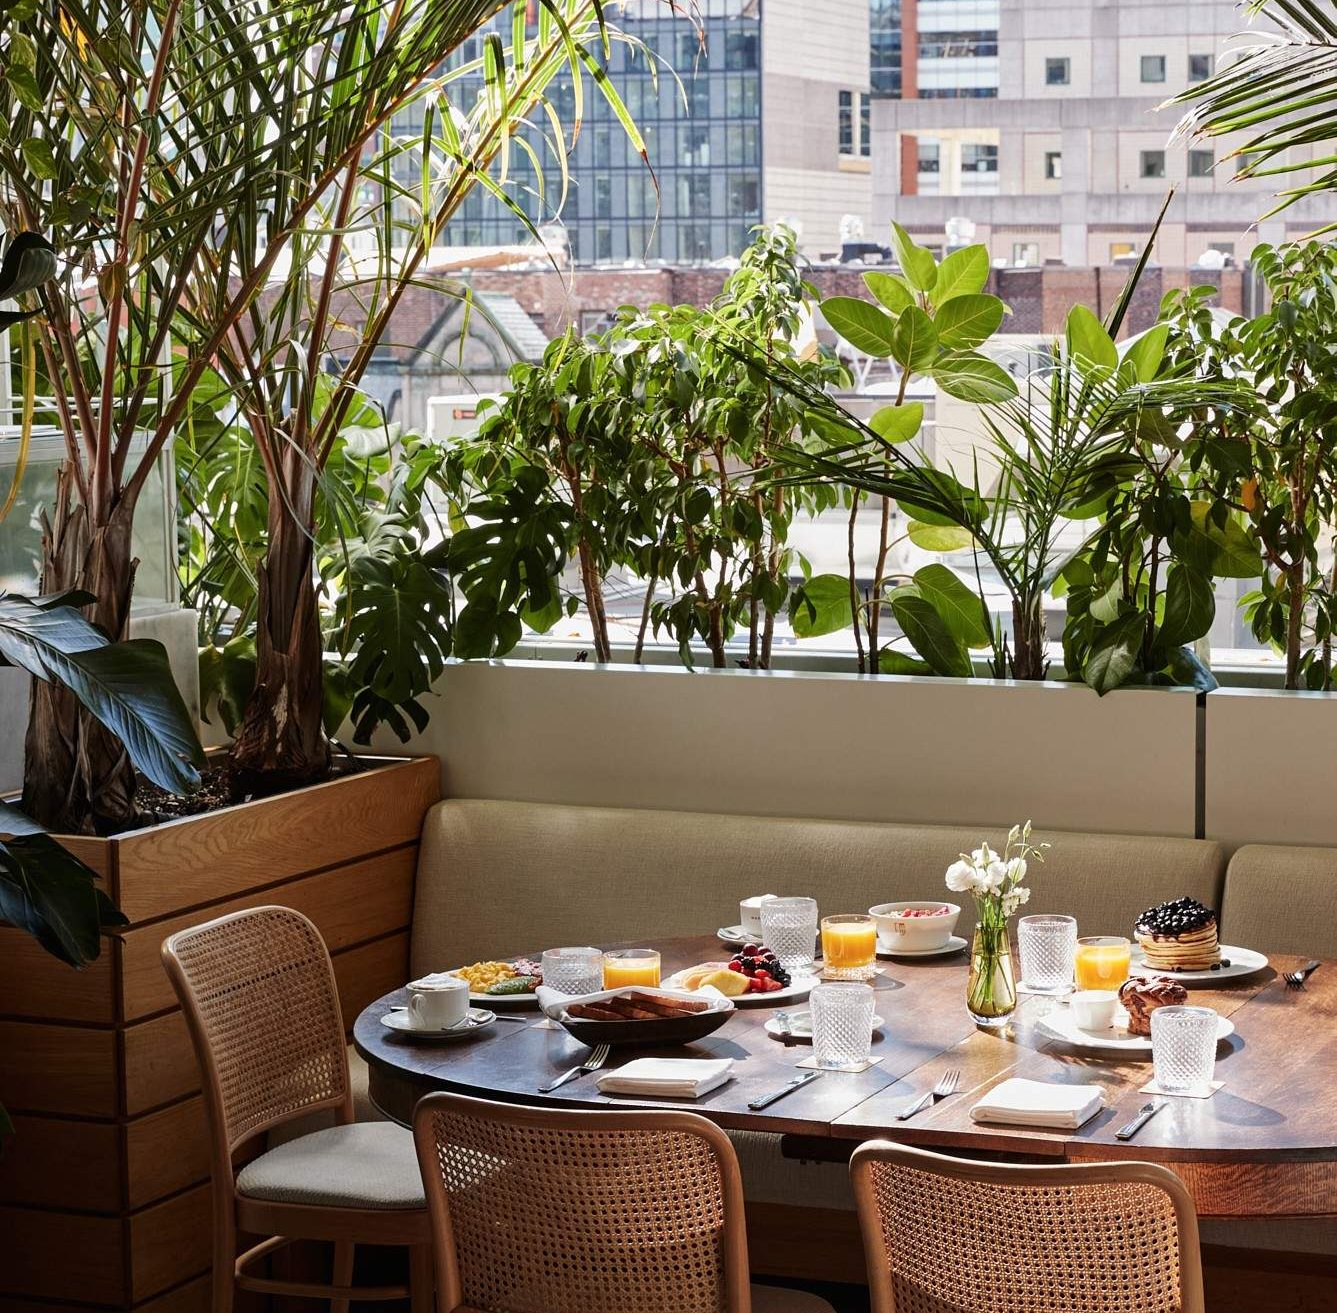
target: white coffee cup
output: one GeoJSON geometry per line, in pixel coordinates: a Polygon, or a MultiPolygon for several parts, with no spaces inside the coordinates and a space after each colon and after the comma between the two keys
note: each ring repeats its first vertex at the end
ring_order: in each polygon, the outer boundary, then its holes
{"type": "Polygon", "coordinates": [[[760,911],[762,903],[776,898],[773,893],[746,898],[740,901],[739,908],[740,924],[745,936],[755,941],[760,941],[762,934],[760,911]]]}
{"type": "Polygon", "coordinates": [[[1113,1023],[1118,997],[1116,991],[1102,990],[1079,990],[1070,995],[1069,1002],[1076,1025],[1082,1030],[1097,1031],[1109,1029],[1113,1023]]]}
{"type": "Polygon", "coordinates": [[[409,996],[406,1010],[413,1027],[425,1030],[438,1030],[452,1027],[464,1021],[469,1010],[469,984],[460,977],[437,976],[432,978],[411,982],[408,986],[409,996]]]}

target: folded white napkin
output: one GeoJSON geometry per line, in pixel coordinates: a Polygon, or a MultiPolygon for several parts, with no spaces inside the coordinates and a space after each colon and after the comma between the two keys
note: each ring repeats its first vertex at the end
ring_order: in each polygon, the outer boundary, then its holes
{"type": "Polygon", "coordinates": [[[1098,1112],[1104,1103],[1103,1091],[1098,1085],[1076,1085],[1048,1083],[1019,1078],[1010,1078],[995,1086],[971,1108],[972,1120],[1015,1125],[1029,1125],[1060,1129],[1077,1129],[1098,1112]]]}
{"type": "Polygon", "coordinates": [[[695,1098],[720,1086],[731,1077],[732,1059],[713,1060],[640,1058],[599,1076],[597,1082],[600,1092],[672,1097],[695,1098]]]}

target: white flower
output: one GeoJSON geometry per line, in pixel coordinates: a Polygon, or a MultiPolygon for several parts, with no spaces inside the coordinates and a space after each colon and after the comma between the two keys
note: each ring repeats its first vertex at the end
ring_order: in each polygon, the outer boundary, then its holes
{"type": "Polygon", "coordinates": [[[977,868],[984,869],[994,860],[994,855],[987,842],[983,841],[980,847],[972,852],[971,859],[977,868]]]}
{"type": "Polygon", "coordinates": [[[1019,884],[1025,878],[1028,868],[1025,858],[1018,857],[1011,860],[1007,866],[1007,879],[1013,885],[1019,884]]]}
{"type": "Polygon", "coordinates": [[[1024,905],[1029,901],[1031,892],[1028,887],[1022,887],[1013,891],[1013,896],[1017,901],[1018,906],[1024,905]]]}
{"type": "Polygon", "coordinates": [[[946,871],[945,880],[948,889],[955,892],[975,892],[978,887],[978,874],[974,865],[970,861],[963,859],[952,864],[946,871]]]}
{"type": "Polygon", "coordinates": [[[997,895],[1002,892],[1009,873],[1009,865],[995,859],[989,863],[984,874],[982,884],[982,891],[997,895]]]}

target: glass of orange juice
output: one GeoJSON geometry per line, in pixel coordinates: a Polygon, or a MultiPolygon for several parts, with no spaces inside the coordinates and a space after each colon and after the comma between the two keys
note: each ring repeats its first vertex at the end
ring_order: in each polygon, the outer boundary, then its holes
{"type": "Polygon", "coordinates": [[[821,920],[821,935],[823,959],[823,978],[830,980],[849,980],[866,981],[876,975],[877,926],[872,916],[849,914],[828,916],[821,920]]]}
{"type": "Polygon", "coordinates": [[[633,949],[607,951],[603,957],[603,988],[609,990],[630,986],[659,987],[661,966],[659,950],[638,948],[633,949]]]}
{"type": "Polygon", "coordinates": [[[1075,981],[1077,990],[1117,990],[1129,977],[1131,957],[1131,942],[1124,937],[1105,936],[1101,937],[1082,937],[1077,940],[1074,961],[1075,981]]]}

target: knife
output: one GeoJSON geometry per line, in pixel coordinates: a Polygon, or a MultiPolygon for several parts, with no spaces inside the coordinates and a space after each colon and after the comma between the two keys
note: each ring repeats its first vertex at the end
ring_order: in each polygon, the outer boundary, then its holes
{"type": "Polygon", "coordinates": [[[753,1100],[748,1103],[747,1107],[754,1111],[762,1109],[772,1104],[790,1093],[820,1077],[823,1073],[819,1071],[809,1071],[799,1075],[777,1090],[753,1100]]]}
{"type": "Polygon", "coordinates": [[[1157,1103],[1153,1101],[1143,1106],[1136,1117],[1115,1132],[1115,1138],[1121,1141],[1126,1141],[1132,1139],[1150,1119],[1165,1106],[1165,1102],[1157,1103]]]}

